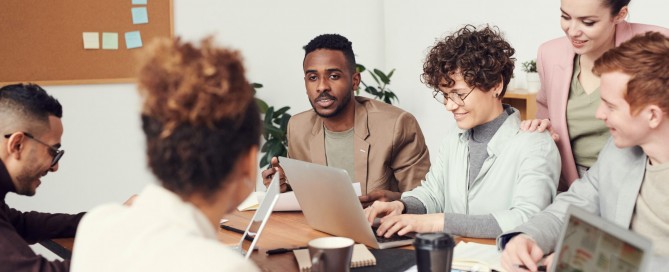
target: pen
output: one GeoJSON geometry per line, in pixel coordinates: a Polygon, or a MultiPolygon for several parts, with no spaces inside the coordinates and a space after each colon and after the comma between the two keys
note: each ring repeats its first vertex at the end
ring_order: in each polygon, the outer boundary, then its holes
{"type": "Polygon", "coordinates": [[[253,241],[253,238],[247,235],[245,235],[245,231],[229,226],[221,224],[220,227],[225,230],[226,230],[244,235],[244,236],[244,239],[248,241],[253,241]]]}
{"type": "MultiPolygon", "coordinates": [[[[548,271],[547,270],[547,266],[545,265],[541,265],[537,266],[537,271],[542,272],[548,271]]],[[[523,269],[529,270],[527,266],[523,265],[516,265],[516,267],[523,269]]]]}
{"type": "Polygon", "coordinates": [[[295,250],[303,249],[307,249],[309,247],[305,246],[301,246],[303,247],[289,248],[279,248],[273,249],[266,251],[266,254],[269,255],[279,254],[291,252],[295,250]]]}

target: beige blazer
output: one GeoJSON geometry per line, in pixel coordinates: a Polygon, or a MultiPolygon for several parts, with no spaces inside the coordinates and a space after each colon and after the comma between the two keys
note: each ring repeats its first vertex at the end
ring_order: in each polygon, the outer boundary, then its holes
{"type": "MultiPolygon", "coordinates": [[[[355,97],[354,149],[355,153],[355,182],[360,182],[362,194],[366,194],[376,189],[382,189],[401,192],[408,191],[418,186],[430,167],[429,154],[422,132],[415,118],[409,113],[401,109],[383,102],[363,97],[355,97]]],[[[326,165],[324,130],[323,119],[312,110],[308,110],[292,117],[289,122],[287,134],[288,138],[288,157],[309,162],[326,165]]]]}
{"type": "MultiPolygon", "coordinates": [[[[539,49],[537,60],[537,66],[541,82],[541,88],[536,97],[537,103],[537,119],[550,119],[553,128],[559,136],[559,140],[556,142],[562,159],[562,171],[558,191],[565,191],[578,177],[575,161],[570,141],[566,118],[566,110],[573,69],[574,52],[569,41],[566,36],[543,43],[539,49]]],[[[615,42],[616,46],[638,34],[644,33],[648,31],[657,31],[669,37],[669,29],[656,26],[622,22],[616,25],[615,42]]]]}

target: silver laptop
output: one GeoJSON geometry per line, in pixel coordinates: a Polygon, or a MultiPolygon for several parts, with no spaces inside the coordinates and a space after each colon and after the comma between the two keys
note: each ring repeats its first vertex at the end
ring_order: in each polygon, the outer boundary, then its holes
{"type": "Polygon", "coordinates": [[[252,219],[246,229],[238,245],[233,248],[242,253],[247,260],[251,255],[267,222],[278,199],[280,192],[278,175],[275,175],[267,189],[265,196],[255,213],[252,219]],[[252,237],[252,241],[247,241],[248,237],[252,237]]]}
{"type": "Polygon", "coordinates": [[[354,191],[350,178],[345,170],[325,166],[287,158],[280,156],[279,161],[302,209],[309,225],[314,229],[338,236],[347,237],[373,248],[381,249],[408,245],[413,242],[413,238],[406,236],[398,236],[389,238],[377,237],[372,229],[365,216],[360,202],[354,191]]]}
{"type": "Polygon", "coordinates": [[[594,272],[603,271],[619,271],[623,272],[646,271],[653,254],[651,241],[629,230],[612,223],[572,205],[569,207],[567,215],[558,244],[556,248],[555,256],[552,266],[548,271],[590,271],[594,272]]]}

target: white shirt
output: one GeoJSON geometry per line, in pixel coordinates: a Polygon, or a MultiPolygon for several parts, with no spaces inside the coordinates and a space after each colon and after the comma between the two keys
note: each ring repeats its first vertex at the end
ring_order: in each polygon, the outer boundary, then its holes
{"type": "Polygon", "coordinates": [[[88,213],[82,220],[77,231],[71,265],[71,271],[198,271],[258,271],[254,264],[244,259],[241,254],[230,249],[217,240],[215,229],[200,210],[191,204],[183,201],[175,194],[159,186],[150,184],[143,191],[130,207],[114,204],[108,204],[97,208],[88,213]]]}

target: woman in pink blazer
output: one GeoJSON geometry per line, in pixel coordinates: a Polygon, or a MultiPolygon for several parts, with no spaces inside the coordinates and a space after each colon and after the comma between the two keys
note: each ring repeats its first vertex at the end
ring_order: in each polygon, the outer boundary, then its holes
{"type": "MultiPolygon", "coordinates": [[[[628,13],[629,0],[561,0],[561,27],[567,36],[548,41],[540,46],[537,59],[537,66],[542,86],[537,96],[537,120],[526,121],[522,128],[542,131],[547,128],[555,139],[561,155],[562,171],[558,190],[566,191],[571,183],[579,177],[579,172],[587,169],[590,165],[583,165],[577,170],[567,117],[568,101],[572,86],[575,83],[581,86],[586,95],[577,99],[588,99],[587,96],[594,94],[599,97],[599,79],[591,71],[595,60],[605,52],[636,35],[650,31],[657,31],[669,36],[669,29],[656,26],[629,23],[624,20],[628,13]],[[579,60],[580,72],[577,76],[578,82],[573,81],[575,60],[579,60]]],[[[581,125],[579,134],[600,136],[609,132],[602,121],[598,126],[586,126],[586,132],[581,125]]],[[[577,113],[586,117],[586,123],[595,120],[595,114],[586,110],[577,113]]],[[[606,141],[595,147],[596,153],[592,154],[595,158],[606,141]]],[[[592,102],[579,102],[582,103],[599,103],[599,99],[592,99],[592,102]]],[[[596,105],[588,108],[596,109],[596,105]]]]}

